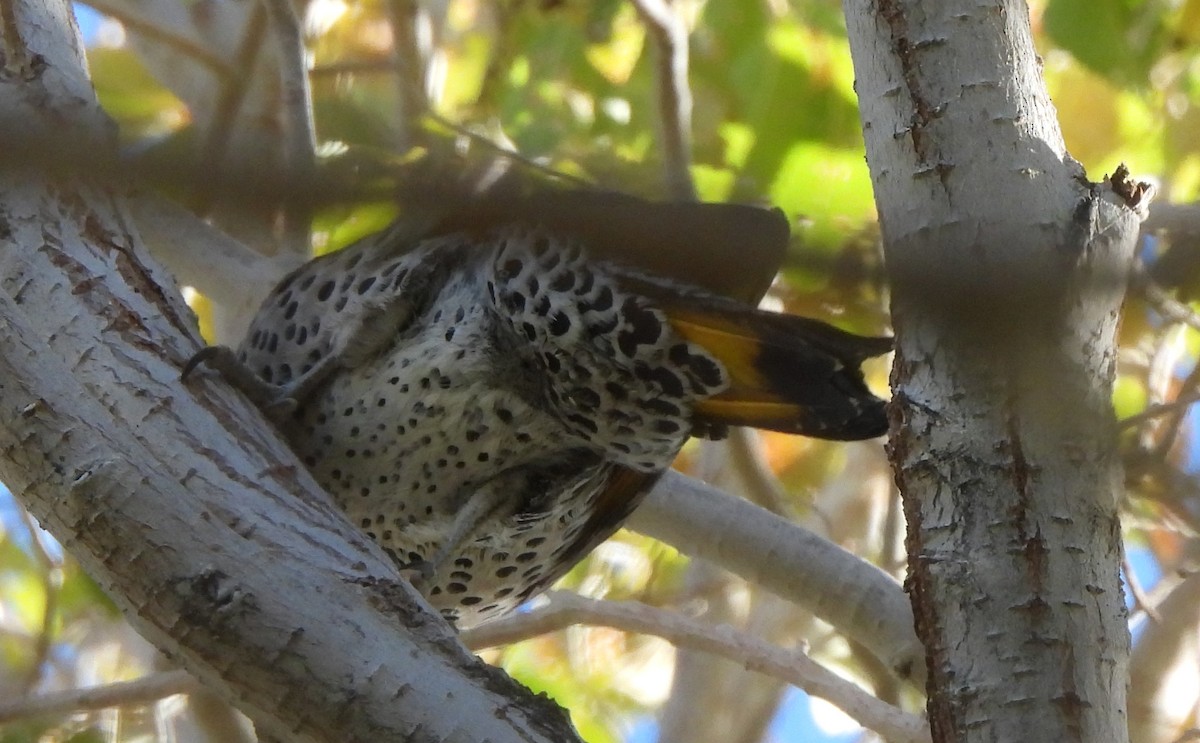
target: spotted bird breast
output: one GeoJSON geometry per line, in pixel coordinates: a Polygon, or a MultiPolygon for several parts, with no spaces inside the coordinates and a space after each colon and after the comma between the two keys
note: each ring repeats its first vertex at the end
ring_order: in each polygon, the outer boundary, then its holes
{"type": "Polygon", "coordinates": [[[594,518],[622,473],[656,473],[667,468],[689,434],[693,403],[721,391],[728,383],[723,367],[701,348],[677,336],[663,315],[642,297],[624,291],[604,266],[588,262],[581,249],[536,230],[509,230],[483,242],[455,236],[431,240],[406,253],[387,240],[368,241],[308,264],[283,282],[266,301],[238,354],[244,363],[271,384],[291,385],[335,357],[339,366],[299,404],[284,431],[300,457],[348,514],[401,565],[431,560],[448,541],[462,513],[484,498],[491,509],[423,588],[434,607],[463,625],[509,610],[570,568],[583,542],[593,543],[615,530],[618,520],[594,518]]]}

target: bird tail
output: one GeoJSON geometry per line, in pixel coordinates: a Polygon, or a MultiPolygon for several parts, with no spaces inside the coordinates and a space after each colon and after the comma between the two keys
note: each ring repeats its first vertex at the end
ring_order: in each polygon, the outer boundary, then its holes
{"type": "Polygon", "coordinates": [[[812,319],[763,311],[731,303],[706,308],[704,301],[683,301],[662,306],[672,326],[682,337],[708,351],[724,365],[731,382],[726,390],[695,405],[694,416],[697,432],[718,431],[729,425],[742,425],[832,440],[861,440],[885,434],[888,426],[883,401],[868,390],[859,365],[865,360],[892,350],[892,338],[858,336],[812,319]]]}

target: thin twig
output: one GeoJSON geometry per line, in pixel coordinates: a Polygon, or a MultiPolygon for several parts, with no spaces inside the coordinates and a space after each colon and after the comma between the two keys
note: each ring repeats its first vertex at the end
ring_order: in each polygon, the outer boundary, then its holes
{"type": "Polygon", "coordinates": [[[300,196],[307,193],[312,183],[315,170],[315,127],[312,115],[312,104],[307,72],[307,58],[302,28],[289,0],[263,0],[278,45],[282,114],[284,136],[283,151],[285,167],[290,181],[299,187],[290,189],[284,206],[281,246],[285,251],[300,255],[307,255],[311,247],[311,204],[309,198],[300,196]]]}
{"type": "Polygon", "coordinates": [[[23,685],[27,693],[32,693],[41,682],[43,671],[52,647],[53,622],[57,614],[61,585],[60,562],[49,554],[42,543],[41,536],[42,531],[32,516],[23,507],[18,511],[30,538],[30,548],[42,572],[44,599],[41,624],[38,632],[30,668],[23,685]]]}
{"type": "MultiPolygon", "coordinates": [[[[1150,455],[1155,458],[1160,459],[1165,458],[1174,445],[1186,416],[1187,406],[1178,407],[1174,410],[1166,413],[1167,419],[1164,434],[1150,455]]],[[[1186,377],[1181,385],[1176,399],[1184,399],[1200,390],[1200,365],[1196,365],[1186,377]]]]}
{"type": "Polygon", "coordinates": [[[769,467],[763,454],[761,434],[752,429],[738,427],[731,430],[728,438],[729,454],[729,462],[742,481],[747,497],[753,502],[772,512],[791,519],[795,515],[789,504],[789,494],[769,467]]]}
{"type": "MultiPolygon", "coordinates": [[[[256,4],[249,16],[244,34],[234,59],[233,66],[239,73],[221,79],[221,89],[216,101],[209,129],[200,148],[198,161],[219,172],[223,164],[235,121],[255,72],[256,61],[261,48],[266,27],[266,14],[262,6],[256,4]]],[[[213,179],[208,187],[200,191],[197,212],[203,216],[210,211],[217,196],[221,179],[213,179]]]]}
{"type": "Polygon", "coordinates": [[[708,652],[742,664],[745,668],[785,681],[831,702],[862,724],[891,740],[915,743],[929,741],[929,731],[923,720],[885,703],[821,666],[802,652],[784,649],[738,632],[727,626],[713,627],[676,613],[631,602],[611,602],[588,599],[566,592],[551,592],[547,604],[530,612],[494,622],[464,633],[463,638],[469,647],[476,649],[515,641],[578,624],[598,625],[662,637],[679,647],[708,652]]]}
{"type": "Polygon", "coordinates": [[[1118,424],[1119,429],[1123,430],[1137,425],[1154,418],[1169,414],[1181,412],[1195,403],[1200,401],[1200,390],[1194,390],[1189,393],[1180,395],[1170,402],[1152,405],[1140,412],[1121,419],[1118,424]]]}
{"type": "Polygon", "coordinates": [[[60,715],[78,711],[150,704],[166,697],[176,694],[193,692],[202,688],[199,682],[182,669],[147,675],[134,681],[120,682],[93,687],[40,694],[6,702],[0,702],[0,724],[41,716],[60,715]]]}
{"type": "Polygon", "coordinates": [[[1126,585],[1133,601],[1133,608],[1142,610],[1152,622],[1159,623],[1163,621],[1144,591],[1128,558],[1128,554],[1126,552],[1122,557],[1122,566],[1126,585]]]}
{"type": "Polygon", "coordinates": [[[217,54],[200,43],[165,26],[154,23],[129,11],[125,5],[107,0],[86,0],[82,3],[115,20],[144,38],[159,42],[205,66],[222,80],[229,80],[234,78],[235,67],[217,54]]]}
{"type": "Polygon", "coordinates": [[[310,77],[326,77],[347,74],[367,74],[390,73],[395,70],[395,63],[392,59],[381,58],[379,59],[366,59],[334,61],[315,65],[309,71],[310,77]]]}
{"type": "Polygon", "coordinates": [[[421,47],[421,24],[429,22],[428,13],[417,0],[389,0],[387,6],[393,38],[393,51],[391,66],[396,76],[399,111],[397,126],[397,149],[402,152],[408,150],[412,144],[413,125],[428,108],[428,101],[426,97],[426,65],[430,50],[421,47]]]}
{"type": "Polygon", "coordinates": [[[1193,310],[1186,304],[1175,299],[1155,283],[1149,276],[1144,265],[1139,260],[1131,271],[1131,286],[1141,291],[1147,302],[1167,321],[1183,323],[1195,329],[1200,330],[1200,314],[1193,310]]]}
{"type": "Polygon", "coordinates": [[[657,48],[657,66],[659,105],[663,140],[664,164],[669,192],[676,198],[683,200],[696,200],[696,192],[690,171],[690,162],[692,97],[688,80],[688,33],[683,21],[666,0],[633,0],[633,4],[649,30],[657,48]]]}
{"type": "Polygon", "coordinates": [[[505,146],[483,135],[445,117],[433,110],[426,110],[427,119],[489,150],[496,156],[513,162],[558,181],[583,189],[596,189],[595,184],[576,175],[556,170],[523,155],[510,147],[505,146]]]}

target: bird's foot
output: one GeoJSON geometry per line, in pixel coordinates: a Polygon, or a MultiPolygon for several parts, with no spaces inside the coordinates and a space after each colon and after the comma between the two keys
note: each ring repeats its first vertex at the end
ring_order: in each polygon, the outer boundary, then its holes
{"type": "Polygon", "coordinates": [[[185,365],[181,373],[181,379],[185,381],[201,364],[217,371],[224,379],[235,387],[254,403],[267,417],[274,421],[280,421],[292,413],[298,405],[291,386],[279,386],[266,382],[239,359],[233,350],[225,346],[211,346],[198,351],[185,365]]]}
{"type": "Polygon", "coordinates": [[[435,563],[425,560],[416,560],[400,567],[399,571],[402,577],[422,594],[431,586],[436,570],[435,563]]]}

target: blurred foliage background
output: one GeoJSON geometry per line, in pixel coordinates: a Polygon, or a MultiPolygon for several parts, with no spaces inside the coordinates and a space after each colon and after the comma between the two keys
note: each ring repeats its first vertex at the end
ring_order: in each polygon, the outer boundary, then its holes
{"type": "MultiPolygon", "coordinates": [[[[1200,327],[1192,297],[1200,295],[1200,221],[1194,206],[1200,186],[1200,0],[1035,0],[1030,9],[1047,81],[1071,152],[1095,181],[1123,162],[1160,189],[1124,327],[1115,407],[1122,418],[1127,469],[1132,623],[1137,640],[1134,695],[1167,721],[1134,741],[1173,741],[1196,726],[1200,671],[1193,581],[1200,513],[1196,419],[1182,403],[1197,398],[1200,327]]],[[[491,167],[550,170],[606,187],[656,198],[668,195],[654,35],[634,4],[625,0],[314,0],[297,5],[306,35],[319,183],[366,185],[430,160],[484,176],[491,167]]],[[[774,306],[870,333],[887,333],[886,291],[841,6],[827,0],[682,0],[674,5],[690,33],[690,174],[700,199],[775,203],[795,222],[788,263],[767,301],[774,306]]],[[[224,193],[216,172],[250,152],[269,171],[279,171],[279,85],[262,71],[278,58],[269,34],[251,32],[260,6],[253,2],[106,0],[76,5],[100,102],[117,123],[126,158],[148,181],[264,253],[284,249],[276,221],[224,193]]],[[[486,657],[570,709],[583,736],[594,743],[664,740],[857,740],[864,734],[838,712],[731,666],[682,657],[663,641],[580,627],[486,653],[486,657]],[[686,717],[700,717],[704,731],[688,731],[686,717]]],[[[0,501],[0,699],[136,678],[162,666],[58,545],[7,497],[0,501]]],[[[901,519],[879,444],[844,447],[774,435],[745,437],[732,455],[718,447],[689,445],[679,466],[712,475],[726,456],[748,456],[766,468],[770,483],[731,480],[725,485],[820,531],[899,577],[903,570],[901,519]]],[[[566,584],[588,594],[685,608],[788,646],[807,641],[815,657],[893,701],[921,707],[835,632],[764,593],[639,535],[623,532],[569,575],[566,584]]],[[[176,698],[154,705],[0,720],[1,742],[204,740],[206,724],[176,698]]],[[[391,220],[397,207],[377,190],[316,201],[312,241],[320,251],[335,249],[391,220]]],[[[210,329],[214,310],[199,296],[194,304],[210,329]]],[[[886,389],[886,368],[876,366],[872,384],[886,389]]]]}

